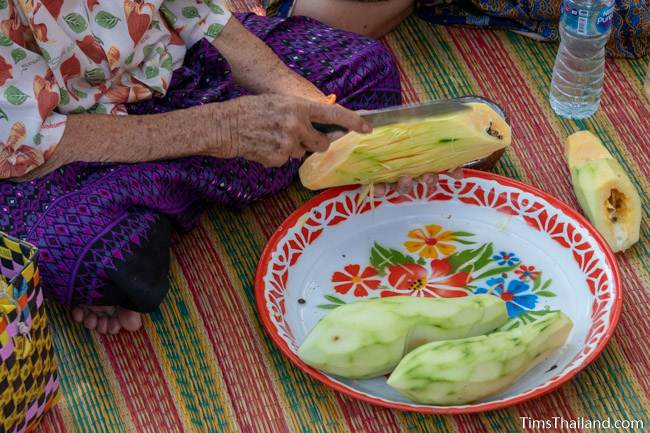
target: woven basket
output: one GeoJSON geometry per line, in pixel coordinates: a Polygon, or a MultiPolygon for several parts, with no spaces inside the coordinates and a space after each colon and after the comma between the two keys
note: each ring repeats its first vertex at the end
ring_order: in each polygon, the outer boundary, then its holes
{"type": "Polygon", "coordinates": [[[648,72],[645,73],[645,86],[643,86],[643,90],[645,91],[645,97],[649,99],[647,100],[650,101],[650,63],[648,63],[648,72]]]}
{"type": "Polygon", "coordinates": [[[0,433],[22,433],[34,430],[43,415],[57,400],[58,382],[56,371],[56,363],[51,338],[48,331],[46,315],[36,262],[37,252],[33,246],[16,240],[0,232],[0,433]]]}

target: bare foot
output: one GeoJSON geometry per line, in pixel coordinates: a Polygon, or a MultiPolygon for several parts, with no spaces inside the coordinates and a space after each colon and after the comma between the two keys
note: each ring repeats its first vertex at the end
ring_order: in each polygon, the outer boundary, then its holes
{"type": "Polygon", "coordinates": [[[122,329],[132,332],[139,330],[142,326],[141,314],[137,312],[114,306],[80,306],[72,309],[72,314],[73,318],[76,322],[81,323],[90,330],[95,330],[101,334],[118,334],[122,329]]]}

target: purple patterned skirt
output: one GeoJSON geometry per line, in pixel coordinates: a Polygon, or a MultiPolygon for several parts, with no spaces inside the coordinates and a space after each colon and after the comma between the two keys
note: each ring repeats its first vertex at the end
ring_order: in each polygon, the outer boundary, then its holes
{"type": "MultiPolygon", "coordinates": [[[[66,166],[42,178],[22,183],[0,181],[0,230],[29,241],[40,249],[40,267],[44,289],[49,297],[68,307],[80,304],[111,304],[145,312],[157,308],[168,288],[169,244],[172,224],[184,231],[194,226],[206,205],[217,204],[233,208],[240,208],[284,189],[293,181],[300,162],[293,160],[279,168],[269,168],[241,159],[221,159],[206,157],[192,157],[179,160],[128,165],[77,163],[66,166]]],[[[326,94],[336,94],[340,103],[352,109],[375,109],[400,103],[399,75],[389,52],[378,42],[333,29],[307,18],[279,19],[246,14],[237,16],[247,28],[267,43],[286,64],[318,86],[326,94]]],[[[204,40],[188,51],[183,67],[175,71],[167,96],[128,105],[130,114],[151,114],[234,98],[247,94],[246,90],[234,83],[229,66],[217,50],[204,40]]]]}

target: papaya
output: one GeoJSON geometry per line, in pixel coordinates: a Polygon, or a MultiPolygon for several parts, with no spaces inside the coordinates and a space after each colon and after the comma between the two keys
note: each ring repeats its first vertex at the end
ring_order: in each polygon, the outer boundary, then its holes
{"type": "Polygon", "coordinates": [[[619,162],[611,155],[595,135],[587,131],[582,131],[569,136],[566,142],[566,157],[571,174],[572,184],[578,201],[586,216],[605,239],[614,253],[626,250],[639,240],[641,217],[641,203],[639,194],[619,162]]]}
{"type": "Polygon", "coordinates": [[[467,104],[471,109],[451,114],[438,115],[402,123],[377,127],[369,134],[349,133],[333,142],[327,151],[313,154],[304,161],[299,170],[300,180],[306,188],[316,190],[343,185],[356,184],[388,183],[397,181],[403,175],[417,177],[427,173],[436,173],[460,167],[467,163],[485,158],[509,146],[511,142],[511,128],[503,117],[486,103],[472,102],[467,104]]]}
{"type": "Polygon", "coordinates": [[[389,377],[387,383],[417,403],[441,405],[462,404],[470,403],[497,393],[512,385],[528,371],[556,350],[564,345],[573,326],[571,319],[561,312],[552,312],[543,316],[537,321],[507,331],[495,332],[491,334],[448,341],[433,342],[419,347],[406,355],[389,377]]]}
{"type": "Polygon", "coordinates": [[[389,373],[398,363],[405,353],[420,345],[432,341],[459,338],[484,334],[500,327],[508,320],[505,302],[497,297],[489,295],[477,295],[460,298],[420,298],[404,296],[371,299],[342,305],[331,312],[318,322],[299,348],[297,354],[306,364],[331,374],[354,379],[366,379],[389,373]]]}

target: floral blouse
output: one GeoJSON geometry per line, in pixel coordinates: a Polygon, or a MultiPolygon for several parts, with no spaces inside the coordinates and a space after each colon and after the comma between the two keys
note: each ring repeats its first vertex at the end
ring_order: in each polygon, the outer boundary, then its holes
{"type": "Polygon", "coordinates": [[[84,112],[126,114],[123,103],[143,100],[166,92],[173,71],[182,64],[186,49],[205,37],[212,41],[218,36],[231,15],[221,0],[0,0],[0,179],[22,176],[45,162],[61,139],[68,114],[84,112]]]}

